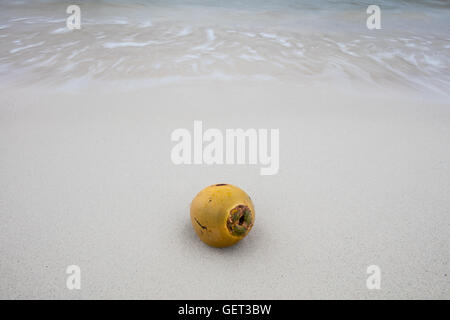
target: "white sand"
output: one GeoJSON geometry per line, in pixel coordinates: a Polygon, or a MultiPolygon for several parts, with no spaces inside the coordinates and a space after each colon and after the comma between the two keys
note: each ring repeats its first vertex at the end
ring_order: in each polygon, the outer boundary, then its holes
{"type": "Polygon", "coordinates": [[[51,92],[35,89],[1,89],[0,98],[0,298],[113,298],[218,299],[383,298],[449,298],[450,214],[450,104],[422,96],[368,95],[263,83],[210,82],[206,84],[168,85],[128,92],[86,90],[77,93],[51,92]],[[207,128],[280,128],[280,173],[274,176],[259,176],[259,166],[175,166],[170,159],[170,132],[181,127],[192,129],[193,120],[202,120],[207,128]],[[189,222],[189,202],[202,187],[221,182],[236,184],[246,190],[255,201],[257,220],[254,228],[245,240],[230,249],[215,249],[204,245],[196,236],[189,222]],[[71,291],[66,288],[66,266],[78,264],[82,271],[82,289],[71,291]],[[366,267],[373,264],[380,266],[382,273],[381,290],[366,289],[366,267]]]}

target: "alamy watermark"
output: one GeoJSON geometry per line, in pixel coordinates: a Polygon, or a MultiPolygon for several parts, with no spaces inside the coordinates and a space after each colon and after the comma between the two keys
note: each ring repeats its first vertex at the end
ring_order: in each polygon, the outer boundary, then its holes
{"type": "Polygon", "coordinates": [[[369,5],[366,11],[367,14],[370,14],[366,21],[366,25],[369,30],[377,29],[381,29],[381,10],[379,6],[377,5],[369,5]]]}
{"type": "Polygon", "coordinates": [[[81,10],[79,6],[77,5],[69,5],[66,10],[66,13],[71,15],[66,19],[66,25],[69,30],[80,29],[81,29],[81,10]]]}
{"type": "Polygon", "coordinates": [[[66,269],[66,274],[70,275],[66,278],[66,287],[70,290],[75,290],[73,289],[80,290],[81,288],[81,268],[77,265],[69,265],[66,269]]]}
{"type": "Polygon", "coordinates": [[[279,169],[279,129],[226,129],[224,134],[220,129],[210,128],[203,132],[203,121],[194,121],[193,128],[193,133],[189,130],[185,128],[179,128],[174,130],[171,135],[171,141],[176,142],[171,151],[171,159],[174,164],[209,164],[227,165],[240,164],[261,165],[260,172],[261,175],[274,175],[278,173],[279,169]]]}
{"type": "Polygon", "coordinates": [[[381,288],[381,270],[379,266],[375,265],[372,265],[368,266],[366,271],[369,276],[366,281],[366,285],[369,290],[380,290],[381,288]]]}

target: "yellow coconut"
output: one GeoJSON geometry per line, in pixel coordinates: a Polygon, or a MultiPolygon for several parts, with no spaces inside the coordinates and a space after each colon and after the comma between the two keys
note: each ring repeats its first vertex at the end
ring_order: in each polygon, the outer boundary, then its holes
{"type": "Polygon", "coordinates": [[[255,217],[255,212],[253,204],[249,196],[241,189],[235,186],[228,184],[216,184],[205,188],[196,195],[191,204],[190,213],[192,226],[201,240],[207,244],[214,247],[227,247],[232,245],[243,239],[249,232],[254,225],[255,217]]]}

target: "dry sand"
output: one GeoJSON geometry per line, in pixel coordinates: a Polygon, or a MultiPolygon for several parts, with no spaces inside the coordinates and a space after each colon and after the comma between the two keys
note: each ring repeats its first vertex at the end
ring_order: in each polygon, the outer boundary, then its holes
{"type": "Polygon", "coordinates": [[[123,92],[92,89],[79,92],[53,92],[44,88],[0,89],[0,298],[124,298],[205,299],[398,298],[449,298],[450,215],[450,106],[448,102],[419,95],[371,94],[300,87],[264,82],[218,82],[168,85],[123,92]],[[193,120],[201,120],[208,128],[280,128],[280,173],[273,176],[259,176],[259,166],[185,166],[172,164],[170,133],[177,128],[192,128],[193,120]],[[257,217],[255,227],[246,239],[233,247],[225,249],[209,248],[197,238],[189,222],[189,202],[202,187],[221,182],[236,184],[246,190],[254,200],[257,217]],[[366,268],[373,263],[382,269],[381,290],[367,290],[366,285],[366,268]],[[77,264],[82,270],[81,290],[66,289],[66,266],[77,264]]]}

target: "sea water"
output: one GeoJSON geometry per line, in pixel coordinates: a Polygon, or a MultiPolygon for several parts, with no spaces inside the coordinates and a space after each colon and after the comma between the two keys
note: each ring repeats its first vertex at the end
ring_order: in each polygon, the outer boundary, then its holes
{"type": "Polygon", "coordinates": [[[37,83],[64,86],[69,84],[88,85],[93,81],[104,83],[119,83],[123,85],[141,86],[206,79],[264,81],[288,82],[305,86],[337,83],[351,86],[363,84],[378,88],[398,87],[447,95],[450,83],[450,22],[450,1],[376,1],[381,10],[381,29],[369,30],[366,26],[368,1],[296,1],[292,0],[250,1],[187,0],[153,1],[77,1],[81,11],[80,30],[71,30],[65,25],[69,14],[65,12],[71,1],[9,1],[0,2],[0,82],[21,85],[37,83]]]}

